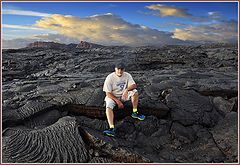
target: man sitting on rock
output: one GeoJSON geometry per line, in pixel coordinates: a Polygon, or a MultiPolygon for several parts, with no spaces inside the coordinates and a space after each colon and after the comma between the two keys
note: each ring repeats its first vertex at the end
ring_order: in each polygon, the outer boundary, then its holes
{"type": "Polygon", "coordinates": [[[112,73],[107,76],[104,83],[103,91],[106,92],[105,103],[106,101],[106,114],[108,122],[110,129],[104,131],[103,133],[106,135],[111,136],[115,136],[114,121],[114,115],[113,110],[116,105],[117,105],[119,109],[123,109],[124,107],[123,102],[127,101],[131,99],[131,100],[133,107],[133,112],[131,116],[140,120],[144,120],[145,116],[138,113],[137,109],[138,103],[138,93],[136,89],[137,86],[132,77],[129,73],[123,71],[125,67],[123,63],[117,63],[115,66],[115,72],[112,73]]]}

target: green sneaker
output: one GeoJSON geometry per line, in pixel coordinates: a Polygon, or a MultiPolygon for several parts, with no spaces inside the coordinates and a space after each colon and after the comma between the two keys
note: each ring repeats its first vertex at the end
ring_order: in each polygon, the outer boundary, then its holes
{"type": "Polygon", "coordinates": [[[141,121],[145,119],[145,116],[137,113],[132,113],[131,117],[141,120],[141,121]]]}
{"type": "Polygon", "coordinates": [[[103,131],[104,136],[105,135],[114,137],[115,135],[115,129],[114,128],[110,128],[110,129],[103,131]]]}

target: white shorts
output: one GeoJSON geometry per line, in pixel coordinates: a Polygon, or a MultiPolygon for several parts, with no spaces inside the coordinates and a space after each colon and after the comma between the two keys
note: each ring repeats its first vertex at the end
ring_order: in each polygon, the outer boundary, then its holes
{"type": "MultiPolygon", "coordinates": [[[[106,108],[111,108],[112,109],[116,106],[116,102],[110,98],[106,96],[105,99],[106,104],[106,108]]],[[[117,98],[123,102],[130,100],[132,96],[136,93],[137,93],[137,90],[135,89],[133,90],[128,92],[128,96],[127,100],[123,100],[122,98],[117,98]]]]}

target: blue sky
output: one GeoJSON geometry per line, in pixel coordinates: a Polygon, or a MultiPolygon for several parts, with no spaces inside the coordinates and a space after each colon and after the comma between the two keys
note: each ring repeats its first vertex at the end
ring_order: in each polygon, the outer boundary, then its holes
{"type": "Polygon", "coordinates": [[[47,39],[46,35],[50,36],[52,35],[65,37],[69,40],[88,40],[92,42],[100,43],[100,36],[110,39],[109,43],[105,42],[103,44],[130,44],[134,45],[143,44],[148,44],[151,38],[165,40],[166,42],[193,41],[198,41],[198,37],[194,37],[197,31],[204,32],[199,36],[199,41],[211,41],[211,37],[203,35],[207,33],[221,34],[222,38],[227,38],[228,42],[233,40],[236,35],[238,16],[238,2],[2,2],[2,8],[3,40],[11,40],[19,38],[36,38],[42,35],[47,39]],[[89,26],[94,24],[93,30],[84,28],[83,32],[71,32],[78,28],[81,30],[83,26],[89,26]],[[48,24],[53,21],[57,22],[62,19],[64,23],[59,23],[62,29],[54,27],[54,23],[48,24]],[[65,23],[77,21],[72,25],[75,27],[69,27],[65,23]],[[108,29],[108,31],[117,35],[110,35],[103,29],[108,29]],[[126,42],[119,41],[130,35],[126,42]],[[142,40],[141,37],[147,38],[143,43],[137,41],[142,40]],[[59,14],[61,17],[56,18],[51,14],[59,14]],[[230,26],[228,34],[224,26],[230,26]],[[115,25],[125,27],[120,29],[116,29],[115,25]],[[90,31],[94,32],[94,36],[91,37],[90,31]],[[88,38],[84,33],[89,33],[88,38]],[[140,39],[135,37],[140,35],[140,39]],[[67,17],[71,14],[71,18],[67,17]],[[235,34],[231,33],[233,30],[235,34]],[[45,26],[47,22],[48,26],[45,26]],[[222,31],[226,34],[221,33],[222,31]]]}

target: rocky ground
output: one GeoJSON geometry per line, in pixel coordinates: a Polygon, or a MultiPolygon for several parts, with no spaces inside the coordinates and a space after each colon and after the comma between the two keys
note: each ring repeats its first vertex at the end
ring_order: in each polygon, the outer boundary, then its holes
{"type": "Polygon", "coordinates": [[[128,47],[58,48],[28,48],[13,50],[3,50],[2,86],[3,100],[2,115],[3,133],[3,162],[8,163],[105,163],[109,162],[148,163],[154,162],[163,163],[187,163],[238,162],[238,75],[237,71],[238,61],[238,53],[237,46],[219,44],[217,45],[182,46],[143,47],[133,48],[128,47]],[[102,131],[108,127],[106,120],[103,100],[105,95],[102,90],[105,77],[114,70],[115,61],[124,61],[127,71],[131,73],[137,84],[140,95],[139,111],[146,115],[145,121],[139,121],[130,117],[132,107],[128,104],[124,110],[115,110],[117,135],[113,138],[103,136],[102,131]]]}

